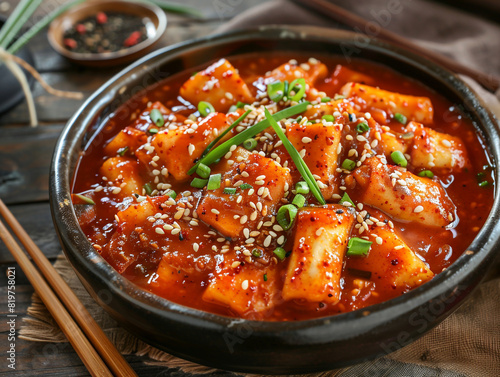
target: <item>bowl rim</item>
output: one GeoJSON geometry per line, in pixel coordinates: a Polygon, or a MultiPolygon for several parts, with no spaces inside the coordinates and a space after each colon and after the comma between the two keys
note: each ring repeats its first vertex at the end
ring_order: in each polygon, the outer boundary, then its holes
{"type": "Polygon", "coordinates": [[[74,61],[83,62],[109,62],[127,57],[148,49],[160,40],[166,29],[167,25],[167,17],[164,11],[156,4],[131,0],[87,0],[68,9],[52,21],[50,24],[47,35],[51,47],[63,56],[74,61]],[[60,33],[57,33],[56,27],[62,24],[67,16],[71,14],[77,14],[84,9],[98,8],[112,3],[127,3],[147,11],[155,16],[158,24],[159,25],[155,26],[155,35],[152,37],[148,37],[143,41],[131,47],[112,52],[100,53],[79,53],[71,51],[62,46],[58,37],[60,33]]]}
{"type": "MultiPolygon", "coordinates": [[[[118,273],[96,252],[79,227],[75,212],[71,202],[70,191],[73,169],[65,164],[68,159],[68,152],[78,149],[73,138],[80,140],[99,111],[117,95],[124,79],[160,63],[164,59],[172,59],[198,46],[210,43],[228,43],[232,41],[249,41],[253,39],[286,39],[309,38],[339,42],[350,42],[359,37],[357,33],[326,28],[303,26],[269,25],[203,37],[160,49],[135,62],[110,79],[87,100],[67,123],[56,145],[51,167],[50,186],[50,197],[53,219],[65,252],[75,259],[97,279],[104,283],[110,291],[127,301],[159,316],[201,327],[234,328],[250,325],[256,333],[280,337],[287,332],[306,331],[328,325],[344,330],[373,327],[391,320],[396,314],[407,313],[434,299],[441,298],[451,290],[456,290],[471,272],[493,261],[493,250],[500,245],[500,239],[491,235],[500,235],[498,188],[495,184],[493,206],[484,225],[467,250],[473,251],[465,252],[445,271],[436,275],[432,280],[405,294],[384,302],[350,312],[307,320],[282,322],[260,321],[222,316],[178,304],[141,289],[118,273]],[[79,248],[82,242],[87,245],[85,251],[91,256],[87,258],[79,248]]],[[[457,76],[435,63],[389,43],[370,38],[369,48],[394,58],[416,65],[427,74],[433,75],[453,88],[460,97],[469,98],[469,106],[474,108],[483,125],[477,131],[481,133],[488,145],[490,157],[496,162],[500,159],[500,130],[498,122],[468,85],[457,76]],[[488,141],[485,133],[490,133],[488,141]]],[[[498,167],[495,171],[495,182],[500,182],[500,173],[498,167]]]]}

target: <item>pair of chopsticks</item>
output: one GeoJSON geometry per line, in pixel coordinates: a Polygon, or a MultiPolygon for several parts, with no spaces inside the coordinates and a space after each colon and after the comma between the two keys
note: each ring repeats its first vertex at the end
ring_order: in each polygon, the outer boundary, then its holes
{"type": "MultiPolygon", "coordinates": [[[[383,28],[378,24],[378,32],[376,36],[381,39],[389,41],[398,46],[410,50],[423,56],[445,67],[454,72],[466,75],[474,79],[485,88],[494,93],[500,89],[500,78],[493,75],[489,75],[463,65],[450,58],[426,49],[399,35],[383,28]]],[[[373,23],[366,20],[327,0],[291,0],[303,6],[316,11],[339,23],[343,24],[362,32],[367,33],[373,29],[373,23]]]]}
{"type": "Polygon", "coordinates": [[[137,375],[110,341],[71,289],[54,268],[42,252],[31,239],[1,199],[0,200],[0,213],[38,267],[40,271],[34,266],[1,220],[0,221],[0,237],[8,248],[34,288],[92,376],[120,376],[131,377],[137,375]]]}

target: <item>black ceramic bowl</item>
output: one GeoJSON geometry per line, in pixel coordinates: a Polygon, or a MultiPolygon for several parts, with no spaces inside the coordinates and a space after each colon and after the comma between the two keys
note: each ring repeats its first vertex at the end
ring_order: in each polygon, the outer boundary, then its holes
{"type": "MultiPolygon", "coordinates": [[[[495,166],[500,159],[499,125],[476,96],[457,76],[429,61],[379,41],[359,44],[360,38],[349,32],[309,27],[263,27],[258,29],[205,38],[159,50],[125,69],[98,90],[69,121],[57,144],[52,164],[50,180],[51,205],[54,221],[67,257],[87,289],[100,305],[126,329],[148,343],[183,358],[206,365],[229,370],[270,374],[320,371],[342,367],[384,355],[410,343],[435,326],[453,311],[480,281],[494,258],[499,242],[499,202],[496,188],[493,209],[481,231],[465,253],[449,268],[424,285],[402,296],[366,309],[330,317],[296,322],[259,322],[220,316],[176,304],[142,290],[115,272],[93,248],[80,228],[71,202],[70,191],[72,178],[79,155],[89,140],[93,138],[113,111],[139,90],[169,75],[205,64],[213,59],[254,52],[288,51],[305,54],[330,54],[342,56],[342,51],[356,51],[353,57],[380,63],[424,83],[456,104],[461,104],[483,137],[495,166]]],[[[499,171],[495,169],[495,179],[500,182],[499,171]]]]}

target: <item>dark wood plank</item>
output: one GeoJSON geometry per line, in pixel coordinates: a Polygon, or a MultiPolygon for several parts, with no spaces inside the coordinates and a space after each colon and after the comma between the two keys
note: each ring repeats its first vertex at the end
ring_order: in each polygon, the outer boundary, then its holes
{"type": "MultiPolygon", "coordinates": [[[[51,214],[48,201],[41,203],[35,203],[19,205],[9,206],[9,208],[20,223],[36,244],[48,258],[54,259],[62,250],[53,225],[51,214]]],[[[14,264],[14,259],[4,244],[0,242],[0,266],[14,264]]]]}
{"type": "Polygon", "coordinates": [[[0,127],[0,159],[2,163],[0,167],[0,197],[7,203],[18,203],[48,200],[48,174],[53,151],[56,142],[64,125],[51,125],[53,126],[27,127],[0,127]]]}

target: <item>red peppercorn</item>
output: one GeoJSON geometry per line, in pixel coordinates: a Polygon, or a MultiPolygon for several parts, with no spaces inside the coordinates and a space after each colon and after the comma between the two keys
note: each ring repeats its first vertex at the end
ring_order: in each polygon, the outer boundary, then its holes
{"type": "Polygon", "coordinates": [[[129,47],[136,45],[139,41],[141,37],[141,32],[137,31],[135,31],[130,34],[130,35],[124,42],[124,46],[129,47]]]}
{"type": "Polygon", "coordinates": [[[107,23],[108,19],[107,15],[103,12],[98,12],[96,16],[96,19],[99,24],[103,24],[107,23]]]}
{"type": "Polygon", "coordinates": [[[80,34],[84,34],[86,33],[86,29],[85,25],[81,24],[77,24],[75,28],[78,33],[80,34]]]}
{"type": "Polygon", "coordinates": [[[77,46],[77,42],[73,39],[69,38],[65,38],[67,39],[64,39],[64,44],[67,48],[71,49],[75,49],[77,46]]]}

